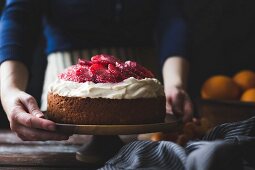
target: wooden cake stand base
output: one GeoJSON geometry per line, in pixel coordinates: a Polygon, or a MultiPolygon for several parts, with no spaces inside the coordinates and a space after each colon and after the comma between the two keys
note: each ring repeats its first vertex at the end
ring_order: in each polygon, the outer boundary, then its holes
{"type": "Polygon", "coordinates": [[[87,163],[98,164],[103,164],[108,160],[115,155],[124,144],[120,138],[116,135],[105,135],[107,136],[101,135],[95,135],[89,143],[83,145],[76,153],[76,159],[83,162],[87,163]]]}
{"type": "Polygon", "coordinates": [[[85,144],[81,148],[76,154],[76,158],[81,161],[88,163],[104,163],[116,154],[119,150],[124,144],[118,135],[125,135],[140,134],[156,132],[170,132],[177,131],[181,128],[182,123],[181,119],[177,119],[176,117],[170,115],[166,115],[165,122],[161,123],[149,124],[127,125],[82,125],[66,124],[62,124],[56,123],[57,127],[57,131],[61,133],[73,134],[77,134],[94,135],[90,143],[85,144]]]}

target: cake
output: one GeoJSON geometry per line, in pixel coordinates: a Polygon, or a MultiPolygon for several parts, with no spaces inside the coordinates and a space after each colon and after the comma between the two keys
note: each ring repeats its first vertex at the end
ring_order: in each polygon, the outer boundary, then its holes
{"type": "Polygon", "coordinates": [[[162,84],[155,78],[151,71],[133,61],[126,61],[124,62],[110,55],[100,54],[92,57],[91,61],[79,59],[77,64],[69,67],[62,73],[58,75],[58,79],[50,85],[47,100],[47,117],[57,123],[89,125],[101,125],[106,124],[110,125],[125,124],[142,124],[163,122],[165,117],[165,97],[162,84]]]}

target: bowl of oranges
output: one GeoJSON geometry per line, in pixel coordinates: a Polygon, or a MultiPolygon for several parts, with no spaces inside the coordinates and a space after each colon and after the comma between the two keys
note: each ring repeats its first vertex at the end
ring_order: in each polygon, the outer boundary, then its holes
{"type": "Polygon", "coordinates": [[[207,118],[213,126],[223,123],[228,122],[232,122],[241,120],[246,119],[254,115],[255,115],[255,73],[251,70],[241,70],[231,77],[224,75],[217,75],[210,77],[206,80],[202,86],[201,91],[201,99],[196,101],[197,111],[201,117],[207,118]]]}
{"type": "Polygon", "coordinates": [[[211,129],[219,124],[238,121],[246,119],[255,115],[255,72],[248,70],[243,70],[238,72],[234,75],[232,77],[224,75],[215,75],[207,79],[202,86],[201,91],[201,98],[195,100],[195,112],[198,112],[199,117],[193,119],[192,121],[184,123],[182,128],[178,131],[169,133],[163,132],[139,135],[138,140],[144,140],[159,141],[163,140],[170,141],[174,142],[182,146],[186,145],[188,141],[193,140],[200,139],[211,129]]]}

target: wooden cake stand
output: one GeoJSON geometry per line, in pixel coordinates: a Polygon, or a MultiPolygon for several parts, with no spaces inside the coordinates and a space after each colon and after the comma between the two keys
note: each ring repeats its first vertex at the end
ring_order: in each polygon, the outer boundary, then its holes
{"type": "Polygon", "coordinates": [[[63,133],[74,134],[78,134],[93,135],[92,140],[88,143],[84,144],[76,153],[76,159],[88,163],[98,163],[96,164],[104,163],[116,154],[119,150],[124,144],[122,140],[120,139],[118,135],[123,135],[140,134],[158,132],[171,132],[179,130],[181,126],[181,119],[177,119],[173,116],[167,115],[164,123],[149,124],[129,125],[83,125],[65,124],[61,124],[57,123],[57,131],[63,133]]]}

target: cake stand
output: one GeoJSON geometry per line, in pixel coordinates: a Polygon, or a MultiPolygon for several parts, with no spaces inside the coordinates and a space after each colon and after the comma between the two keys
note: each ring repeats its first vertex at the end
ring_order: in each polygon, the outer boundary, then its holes
{"type": "Polygon", "coordinates": [[[57,131],[61,133],[74,134],[78,134],[93,135],[92,140],[88,143],[84,144],[76,153],[77,160],[89,163],[103,164],[108,160],[115,155],[124,144],[118,135],[125,135],[140,134],[158,132],[172,132],[177,131],[181,128],[182,123],[181,119],[177,119],[177,118],[168,114],[167,115],[164,123],[147,124],[129,125],[82,125],[66,124],[62,124],[56,123],[57,127],[57,131]]]}

